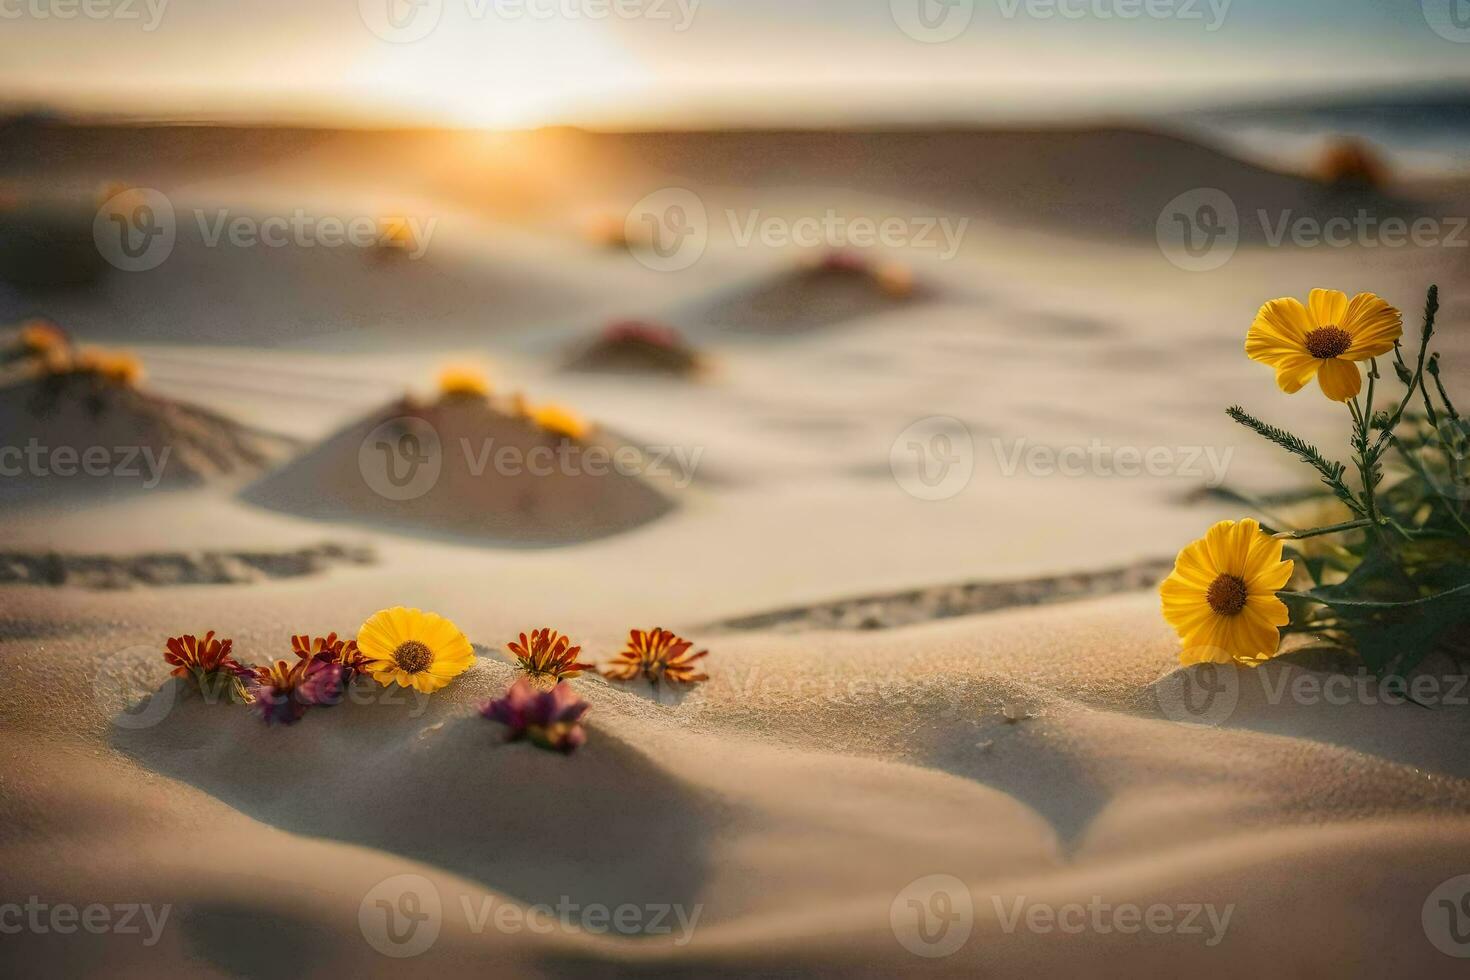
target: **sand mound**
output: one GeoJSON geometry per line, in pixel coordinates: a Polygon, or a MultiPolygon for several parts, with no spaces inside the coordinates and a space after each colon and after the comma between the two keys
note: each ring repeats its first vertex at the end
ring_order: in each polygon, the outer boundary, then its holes
{"type": "Polygon", "coordinates": [[[698,373],[704,365],[702,358],[675,329],[658,324],[642,321],[622,321],[610,325],[598,337],[574,351],[564,366],[569,371],[633,374],[657,374],[685,377],[698,373]]]}
{"type": "Polygon", "coordinates": [[[718,300],[703,311],[702,318],[716,325],[757,332],[780,333],[826,326],[903,307],[922,298],[907,271],[899,267],[874,264],[862,258],[831,256],[818,263],[783,272],[718,300]]]}
{"type": "Polygon", "coordinates": [[[47,496],[77,486],[99,491],[123,491],[196,485],[212,479],[249,474],[263,469],[287,447],[286,440],[254,430],[203,408],[161,397],[129,384],[113,382],[88,371],[64,371],[25,378],[0,388],[0,465],[6,478],[0,481],[0,494],[14,497],[47,496]]]}
{"type": "MultiPolygon", "coordinates": [[[[1425,897],[1450,875],[1466,840],[1464,766],[1454,748],[1460,712],[1358,704],[1271,704],[1242,685],[1237,713],[1216,727],[1178,722],[1150,687],[1174,644],[1147,595],[921,625],[901,634],[756,636],[721,642],[722,670],[679,705],[655,704],[590,678],[575,688],[591,703],[588,746],[566,759],[503,743],[472,707],[507,683],[511,668],[483,657],[459,682],[427,698],[351,700],[287,728],[266,728],[251,714],[179,694],[153,650],[107,664],[138,677],[134,720],[106,713],[105,744],[129,761],[106,769],[91,756],[13,757],[22,812],[68,813],[72,835],[132,833],[170,860],[155,865],[165,884],[194,883],[174,897],[186,940],[209,938],[207,962],[233,962],[249,944],[214,920],[228,913],[251,923],[291,919],[287,880],[315,881],[302,947],[324,961],[365,955],[356,912],[377,882],[405,872],[431,877],[445,909],[442,936],[422,964],[500,962],[495,931],[474,932],[460,901],[505,896],[517,904],[701,903],[697,936],[683,948],[664,937],[595,935],[578,916],[562,937],[516,934],[517,948],[545,969],[576,966],[589,973],[629,964],[700,975],[841,967],[863,975],[899,972],[923,949],[897,915],[916,885],[941,874],[973,908],[974,936],[938,963],[955,976],[991,966],[1075,970],[1078,958],[1180,965],[1207,977],[1286,960],[1312,976],[1406,960],[1419,975],[1450,975],[1419,924],[1425,897]],[[1001,925],[1014,904],[1215,905],[1233,918],[1210,933],[1086,930],[1060,938],[1001,925]],[[146,783],[148,813],[195,814],[196,821],[121,820],[95,799],[146,783]],[[245,843],[246,857],[196,847],[200,815],[245,843]],[[1324,919],[1345,925],[1343,942],[1301,942],[1324,919]],[[294,854],[261,879],[257,854],[294,854]]],[[[15,848],[19,876],[38,878],[29,849],[15,848]]]]}
{"type": "Polygon", "coordinates": [[[509,543],[555,545],[602,537],[642,525],[672,510],[672,502],[636,473],[642,468],[643,451],[603,431],[571,436],[549,430],[482,397],[460,395],[425,404],[408,399],[392,403],[344,429],[246,491],[246,500],[269,508],[330,520],[356,521],[509,543]]]}
{"type": "Polygon", "coordinates": [[[114,744],[158,771],[192,783],[260,819],[294,832],[348,841],[455,870],[529,902],[553,902],[565,894],[596,902],[692,901],[704,872],[699,828],[716,820],[709,807],[637,750],[608,734],[561,766],[547,767],[544,754],[504,742],[501,729],[473,712],[477,696],[495,697],[510,680],[510,666],[484,662],[448,696],[396,697],[364,678],[339,707],[311,712],[291,729],[267,729],[252,712],[211,705],[170,681],[154,696],[170,703],[166,719],[156,727],[114,729],[114,744]],[[252,762],[283,751],[296,758],[288,776],[252,762]],[[537,840],[545,843],[533,861],[507,860],[506,847],[521,850],[537,840]],[[381,805],[385,785],[415,803],[411,811],[381,805]],[[659,862],[677,854],[679,871],[673,876],[659,862]],[[637,828],[657,825],[660,833],[651,837],[637,828]]]}
{"type": "Polygon", "coordinates": [[[1332,187],[1347,190],[1367,190],[1385,188],[1390,182],[1391,174],[1387,165],[1382,158],[1367,142],[1352,138],[1337,138],[1324,148],[1316,165],[1315,174],[1319,180],[1332,187]]]}
{"type": "Polygon", "coordinates": [[[590,293],[582,286],[537,267],[466,218],[458,226],[431,213],[376,215],[357,201],[238,200],[233,187],[216,199],[187,200],[175,190],[155,205],[172,207],[171,234],[138,260],[145,274],[121,272],[108,263],[126,256],[103,256],[97,228],[99,202],[87,198],[22,200],[20,206],[0,211],[0,280],[15,287],[21,311],[38,306],[76,332],[98,341],[114,340],[301,347],[327,337],[338,347],[351,340],[421,344],[429,337],[451,346],[482,339],[485,331],[571,315],[584,308],[590,293]],[[378,244],[344,243],[333,227],[367,218],[378,221],[378,244]],[[304,215],[320,220],[282,241],[251,236],[280,222],[305,223],[304,215]]]}

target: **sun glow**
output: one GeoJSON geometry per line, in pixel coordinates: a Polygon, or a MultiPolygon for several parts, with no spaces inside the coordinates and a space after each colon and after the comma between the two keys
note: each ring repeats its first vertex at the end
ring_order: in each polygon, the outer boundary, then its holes
{"type": "Polygon", "coordinates": [[[605,22],[562,18],[499,21],[490,16],[476,18],[466,9],[449,11],[433,35],[413,45],[372,44],[364,48],[351,81],[385,105],[410,110],[438,124],[493,128],[529,127],[594,114],[599,110],[625,103],[651,84],[651,77],[605,22]]]}

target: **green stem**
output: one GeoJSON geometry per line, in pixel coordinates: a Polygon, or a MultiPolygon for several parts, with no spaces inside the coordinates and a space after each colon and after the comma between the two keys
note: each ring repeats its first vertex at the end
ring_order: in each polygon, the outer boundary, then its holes
{"type": "MultiPolygon", "coordinates": [[[[1437,285],[1431,285],[1427,294],[1421,340],[1416,369],[1406,383],[1406,392],[1372,449],[1372,454],[1375,459],[1383,452],[1393,431],[1401,420],[1416,390],[1423,392],[1426,409],[1431,425],[1435,424],[1435,413],[1423,384],[1423,377],[1429,341],[1433,334],[1439,305],[1437,285]]],[[[1407,374],[1407,366],[1403,359],[1400,346],[1397,342],[1394,348],[1396,363],[1407,374]]]]}
{"type": "Polygon", "coordinates": [[[1375,367],[1369,373],[1369,401],[1367,415],[1355,397],[1348,405],[1355,427],[1353,442],[1355,447],[1355,461],[1362,486],[1362,497],[1367,517],[1372,523],[1377,523],[1379,519],[1375,493],[1376,484],[1374,459],[1370,454],[1368,443],[1370,436],[1369,428],[1372,404],[1371,405],[1375,367]]]}
{"type": "Polygon", "coordinates": [[[1283,531],[1273,534],[1274,538],[1284,540],[1299,540],[1361,528],[1365,528],[1375,526],[1376,521],[1366,518],[1353,520],[1316,528],[1294,531],[1283,531]]]}
{"type": "Polygon", "coordinates": [[[1237,405],[1230,407],[1227,411],[1231,418],[1311,465],[1321,474],[1322,480],[1333,492],[1336,497],[1358,515],[1367,516],[1366,509],[1342,479],[1345,468],[1343,464],[1325,459],[1315,447],[1289,432],[1254,418],[1237,405]]]}
{"type": "Polygon", "coordinates": [[[1433,379],[1441,399],[1445,405],[1449,417],[1453,420],[1458,420],[1460,416],[1456,410],[1443,384],[1438,367],[1438,352],[1430,356],[1427,370],[1433,379]]]}

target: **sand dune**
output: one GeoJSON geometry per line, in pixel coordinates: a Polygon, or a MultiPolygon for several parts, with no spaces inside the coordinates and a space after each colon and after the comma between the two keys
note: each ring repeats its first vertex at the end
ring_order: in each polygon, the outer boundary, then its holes
{"type": "Polygon", "coordinates": [[[477,397],[445,397],[432,404],[397,401],[340,431],[245,491],[246,500],[266,507],[324,519],[363,522],[479,540],[526,544],[565,544],[609,535],[645,524],[668,512],[674,504],[650,483],[611,464],[615,456],[630,457],[635,469],[642,454],[623,441],[594,433],[584,438],[571,438],[544,430],[477,397]]]}
{"type": "MultiPolygon", "coordinates": [[[[338,132],[264,128],[40,126],[17,133],[0,162],[0,176],[85,171],[84,161],[114,157],[131,161],[116,177],[142,184],[204,175],[215,179],[267,173],[279,180],[330,171],[365,184],[417,171],[433,192],[485,211],[525,217],[601,208],[614,199],[622,211],[649,191],[668,186],[686,186],[720,195],[728,191],[816,186],[917,201],[955,213],[994,213],[1010,223],[1037,222],[1091,235],[1152,239],[1158,212],[1176,195],[1198,187],[1220,188],[1243,210],[1292,211],[1317,219],[1369,206],[1377,216],[1413,216],[1430,206],[1411,188],[1390,187],[1381,195],[1347,196],[1307,176],[1277,172],[1183,137],[1140,127],[1057,126],[1052,127],[891,131],[764,130],[606,133],[557,128],[511,134],[489,143],[475,134],[425,131],[409,141],[396,132],[338,132]]],[[[1260,244],[1258,227],[1246,240],[1260,244]]]]}
{"type": "Polygon", "coordinates": [[[827,261],[775,274],[758,282],[732,290],[729,295],[712,300],[694,315],[705,321],[732,330],[768,334],[797,333],[829,326],[850,320],[904,308],[920,298],[885,286],[880,269],[871,266],[863,258],[849,262],[827,261]]]}
{"type": "Polygon", "coordinates": [[[596,337],[575,347],[564,364],[566,370],[578,372],[642,374],[689,377],[697,374],[706,367],[706,360],[686,342],[679,332],[662,324],[643,321],[618,321],[608,326],[596,337]]]}
{"type": "MultiPolygon", "coordinates": [[[[260,244],[232,246],[219,230],[221,220],[263,221],[272,216],[293,216],[299,205],[277,208],[255,202],[199,200],[173,194],[178,238],[160,266],[133,273],[103,265],[90,271],[85,283],[73,285],[15,281],[20,294],[9,302],[15,314],[38,310],[94,339],[269,347],[330,346],[336,350],[399,342],[405,345],[424,340],[418,328],[432,323],[434,343],[451,347],[481,343],[486,336],[519,324],[564,316],[584,307],[588,298],[582,287],[530,266],[502,249],[488,253],[460,247],[453,228],[437,223],[421,254],[401,254],[377,247],[325,247],[306,237],[279,247],[260,244]]],[[[377,219],[375,212],[350,202],[338,201],[306,209],[318,218],[377,219]]],[[[67,261],[47,244],[17,242],[26,263],[53,267],[67,261]]],[[[97,258],[88,210],[85,223],[69,233],[86,255],[97,258]]],[[[439,218],[429,212],[414,218],[426,224],[439,218]]]]}
{"type": "MultiPolygon", "coordinates": [[[[521,963],[520,969],[648,970],[680,974],[844,968],[872,975],[900,970],[960,975],[984,968],[1053,969],[1085,958],[1099,975],[1128,975],[1123,962],[1225,977],[1245,966],[1316,973],[1394,967],[1448,977],[1452,964],[1426,943],[1374,941],[1373,935],[1408,937],[1426,895],[1453,870],[1469,839],[1458,713],[1335,707],[1304,728],[1296,705],[1250,705],[1218,730],[1173,723],[1146,692],[1171,642],[1146,597],[956,620],[855,643],[765,636],[721,644],[721,674],[680,705],[659,704],[594,680],[577,687],[592,701],[592,743],[568,761],[507,744],[472,709],[509,679],[508,665],[485,659],[458,685],[424,703],[350,704],[314,712],[292,729],[268,730],[247,713],[180,697],[152,727],[111,724],[79,703],[53,721],[62,731],[102,729],[123,760],[67,757],[66,770],[91,772],[87,787],[39,777],[46,768],[13,743],[6,747],[15,810],[87,798],[71,819],[71,839],[84,843],[144,799],[157,817],[132,846],[154,857],[140,894],[172,895],[177,923],[147,960],[231,971],[252,961],[228,939],[227,921],[286,926],[286,950],[370,975],[521,963]],[[461,905],[493,899],[525,905],[653,903],[700,909],[691,942],[597,934],[581,924],[546,935],[476,931],[461,905]],[[1224,935],[1086,932],[1063,941],[1005,924],[1014,903],[1232,906],[1224,935]],[[442,900],[442,931],[429,953],[401,964],[375,958],[358,929],[357,906],[379,880],[403,872],[426,875],[442,900]],[[952,875],[971,894],[972,934],[951,956],[927,961],[908,951],[902,891],[932,874],[952,875]],[[295,906],[292,889],[247,884],[288,874],[281,864],[261,868],[260,851],[289,857],[290,873],[317,881],[309,910],[295,906]],[[1341,943],[1302,943],[1324,921],[1364,924],[1341,943]],[[202,820],[236,844],[217,854],[191,837],[202,820]],[[1394,867],[1391,879],[1365,887],[1364,867],[1394,867]],[[1377,746],[1352,744],[1363,727],[1378,733],[1377,746]],[[1024,720],[1007,721],[1006,705],[1024,704],[1024,720]],[[126,802],[144,778],[149,794],[126,802]]],[[[171,697],[162,664],[142,650],[111,662],[138,675],[131,690],[171,697]]],[[[42,724],[35,706],[86,679],[53,681],[4,710],[18,732],[42,724]]],[[[19,843],[4,848],[8,878],[24,888],[44,871],[19,843]]],[[[109,873],[95,864],[75,872],[78,894],[109,873]]],[[[117,947],[92,936],[63,957],[117,947]]]]}
{"type": "MultiPolygon", "coordinates": [[[[153,946],[136,935],[36,932],[0,940],[4,975],[299,976],[1190,975],[1461,976],[1463,966],[1434,946],[1434,889],[1470,870],[1470,718],[1463,703],[1398,704],[1370,683],[1339,701],[1311,695],[1333,676],[1281,662],[1235,676],[1234,688],[1182,671],[1151,587],[1161,558],[1245,504],[1217,487],[1290,496],[1314,480],[1249,441],[1220,411],[1235,399],[1341,452],[1341,408],[1306,392],[1289,400],[1239,346],[1261,301],[1323,285],[1376,290],[1409,311],[1431,277],[1445,289],[1445,324],[1470,318],[1470,274],[1455,249],[1267,249],[1249,235],[1227,268],[1206,276],[1172,266],[1152,243],[1162,204],[1190,187],[1220,186],[1245,208],[1337,213],[1355,200],[1171,136],[1124,128],[994,132],[594,134],[562,129],[510,137],[157,127],[40,127],[0,141],[0,179],[90,185],[112,178],[165,188],[188,205],[270,208],[304,186],[337,188],[336,210],[409,187],[445,210],[448,247],[411,263],[402,255],[218,250],[184,242],[159,273],[109,273],[84,289],[0,291],[0,315],[46,309],[83,335],[158,342],[156,389],[64,400],[52,416],[34,415],[35,381],[0,389],[0,443],[171,447],[186,465],[168,494],[85,495],[78,507],[52,478],[2,480],[0,574],[0,892],[58,903],[143,902],[170,910],[153,946]],[[673,276],[585,246],[576,219],[673,184],[695,187],[709,206],[787,213],[812,199],[857,214],[948,212],[975,218],[973,235],[949,261],[904,253],[929,296],[902,303],[849,276],[795,272],[799,256],[713,242],[698,265],[673,276]],[[165,637],[217,628],[249,663],[289,656],[292,633],[350,633],[376,610],[402,602],[450,615],[477,646],[472,670],[427,700],[387,700],[372,686],[287,728],[180,693],[159,653],[165,637]],[[475,710],[511,680],[504,641],[543,624],[570,633],[597,662],[612,657],[630,629],[658,623],[709,647],[709,681],[678,695],[582,677],[590,740],[571,757],[510,743],[475,710]],[[557,450],[564,442],[495,399],[395,400],[452,350],[469,353],[606,423],[580,442],[613,450],[659,444],[702,452],[696,493],[646,474],[502,476],[492,452],[557,450]],[[680,325],[721,365],[715,384],[563,369],[567,342],[632,309],[680,325]],[[1203,910],[1195,929],[1039,928],[1026,914],[1097,908],[1203,910]],[[1164,474],[1038,471],[1012,459],[1097,445],[1109,467],[1127,450],[1164,449],[1175,467],[1164,474]],[[438,928],[418,955],[398,959],[376,924],[410,896],[438,928]],[[288,431],[312,447],[256,479],[256,428],[288,431]],[[933,494],[925,440],[947,419],[953,494],[933,494]],[[349,568],[318,569],[324,522],[350,524],[349,568]],[[587,914],[594,904],[639,906],[638,926],[620,934],[587,914]],[[523,920],[536,903],[578,907],[546,931],[523,920]],[[429,430],[442,451],[436,479],[423,467],[429,430]],[[668,932],[646,931],[648,906],[663,908],[668,932]],[[92,588],[143,579],[171,588],[92,588]],[[251,555],[268,567],[234,576],[251,555]]],[[[1447,377],[1470,353],[1462,330],[1445,330],[1447,377]]],[[[1449,696],[1464,665],[1433,663],[1430,674],[1449,696]]],[[[1445,184],[1435,207],[1466,197],[1463,183],[1445,184]]],[[[1385,210],[1414,194],[1390,183],[1385,210]]]]}
{"type": "Polygon", "coordinates": [[[29,377],[0,387],[0,444],[13,449],[0,492],[13,501],[84,490],[92,494],[132,493],[157,487],[176,488],[219,478],[242,478],[261,471],[288,449],[287,441],[241,425],[211,411],[158,396],[132,386],[106,381],[84,371],[29,377]]]}

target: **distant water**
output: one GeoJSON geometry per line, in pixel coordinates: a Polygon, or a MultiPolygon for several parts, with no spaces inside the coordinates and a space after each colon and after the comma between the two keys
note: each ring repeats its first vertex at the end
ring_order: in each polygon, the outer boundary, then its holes
{"type": "Polygon", "coordinates": [[[1241,156],[1298,168],[1315,160],[1322,147],[1335,137],[1350,136],[1365,140],[1382,154],[1398,172],[1420,175],[1470,175],[1470,104],[1413,104],[1352,107],[1240,109],[1172,117],[1170,123],[1192,135],[1223,146],[1241,156]]]}

